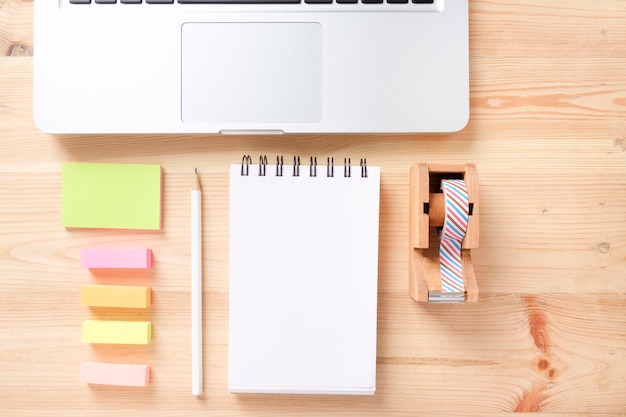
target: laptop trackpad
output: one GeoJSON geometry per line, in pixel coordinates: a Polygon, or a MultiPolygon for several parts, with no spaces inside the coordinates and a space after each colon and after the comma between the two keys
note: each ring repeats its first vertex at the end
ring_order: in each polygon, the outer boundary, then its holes
{"type": "Polygon", "coordinates": [[[320,120],[322,107],[322,31],[320,23],[185,23],[182,27],[182,121],[192,123],[271,123],[282,122],[299,123],[316,122],[320,120]]]}

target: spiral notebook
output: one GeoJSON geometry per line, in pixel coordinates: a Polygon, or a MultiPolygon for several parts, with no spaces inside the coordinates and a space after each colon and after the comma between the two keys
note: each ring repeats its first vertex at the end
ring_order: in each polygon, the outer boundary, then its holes
{"type": "Polygon", "coordinates": [[[336,168],[331,158],[319,166],[312,157],[308,166],[302,165],[296,156],[293,163],[283,164],[281,159],[271,166],[263,156],[257,165],[249,157],[230,167],[230,286],[229,323],[229,393],[374,394],[376,383],[376,341],[380,168],[367,166],[364,160],[352,167],[348,159],[336,168]]]}

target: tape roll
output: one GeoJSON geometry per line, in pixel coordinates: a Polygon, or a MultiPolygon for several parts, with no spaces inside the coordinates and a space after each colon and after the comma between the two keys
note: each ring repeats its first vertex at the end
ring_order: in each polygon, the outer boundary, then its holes
{"type": "Polygon", "coordinates": [[[446,180],[442,180],[441,186],[444,195],[445,215],[440,244],[440,269],[443,293],[465,293],[465,287],[463,279],[463,275],[461,257],[461,245],[467,231],[469,214],[469,202],[467,186],[464,180],[456,179],[450,179],[446,180]]]}

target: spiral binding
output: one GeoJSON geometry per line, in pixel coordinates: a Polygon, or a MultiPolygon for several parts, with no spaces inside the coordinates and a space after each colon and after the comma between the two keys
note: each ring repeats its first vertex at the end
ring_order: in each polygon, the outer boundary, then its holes
{"type": "Polygon", "coordinates": [[[259,165],[259,176],[265,176],[266,174],[267,158],[265,155],[261,155],[263,156],[260,156],[259,165]]]}
{"type": "Polygon", "coordinates": [[[248,155],[244,155],[242,159],[241,171],[241,175],[244,176],[248,176],[249,174],[249,166],[252,162],[251,157],[248,155]]]}
{"type": "MultiPolygon", "coordinates": [[[[250,165],[252,165],[252,158],[248,155],[243,155],[241,165],[241,176],[248,176],[250,172],[250,165]]],[[[266,155],[260,155],[259,159],[258,176],[266,176],[268,160],[266,155]]],[[[276,165],[275,176],[283,177],[284,156],[280,155],[276,157],[276,165]]],[[[301,165],[300,156],[293,156],[292,176],[300,176],[300,167],[301,165]]],[[[309,177],[317,177],[317,157],[310,156],[309,177]]],[[[326,177],[334,177],[334,157],[328,157],[326,164],[326,177]]],[[[360,169],[360,175],[363,179],[368,177],[367,168],[367,162],[365,158],[361,158],[359,163],[360,169]]],[[[351,167],[351,158],[344,158],[344,177],[351,177],[352,172],[351,167]]]]}
{"type": "Polygon", "coordinates": [[[276,176],[283,176],[283,157],[282,155],[276,157],[276,176]]]}
{"type": "Polygon", "coordinates": [[[298,156],[294,156],[293,165],[293,176],[299,176],[300,174],[300,157],[298,156]]]}

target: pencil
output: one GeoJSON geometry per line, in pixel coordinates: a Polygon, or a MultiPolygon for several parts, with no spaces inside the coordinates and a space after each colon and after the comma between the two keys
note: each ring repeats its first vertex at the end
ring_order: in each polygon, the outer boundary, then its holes
{"type": "Polygon", "coordinates": [[[193,186],[191,192],[191,296],[192,326],[192,394],[197,396],[202,394],[203,390],[202,383],[202,233],[201,210],[201,193],[198,173],[196,167],[193,186]]]}

